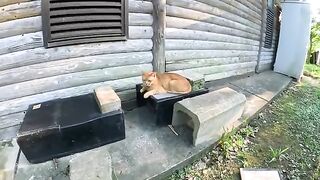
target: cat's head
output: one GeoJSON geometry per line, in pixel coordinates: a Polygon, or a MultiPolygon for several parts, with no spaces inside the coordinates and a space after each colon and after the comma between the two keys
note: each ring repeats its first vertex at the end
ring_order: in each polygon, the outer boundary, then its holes
{"type": "Polygon", "coordinates": [[[153,84],[156,79],[156,73],[154,72],[145,72],[144,74],[143,72],[142,78],[143,86],[148,87],[149,87],[153,84]]]}

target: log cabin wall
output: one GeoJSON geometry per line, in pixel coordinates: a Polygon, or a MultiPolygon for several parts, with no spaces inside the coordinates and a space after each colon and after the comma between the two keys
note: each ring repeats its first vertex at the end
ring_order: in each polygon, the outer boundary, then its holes
{"type": "MultiPolygon", "coordinates": [[[[276,52],[278,45],[279,36],[280,28],[280,24],[279,20],[280,12],[281,11],[279,7],[276,7],[275,9],[274,24],[272,42],[272,44],[271,48],[268,48],[262,47],[261,51],[259,67],[258,68],[259,72],[273,69],[273,67],[275,60],[276,56],[276,52]]],[[[263,44],[265,43],[266,29],[264,28],[263,31],[263,44]]],[[[264,25],[265,28],[266,24],[266,21],[264,25]]]]}
{"type": "Polygon", "coordinates": [[[141,81],[141,72],[144,71],[152,70],[152,40],[153,32],[152,25],[153,21],[152,12],[153,10],[152,3],[140,0],[128,0],[129,6],[129,37],[127,41],[110,42],[87,44],[68,46],[46,49],[43,46],[43,42],[41,20],[41,0],[1,0],[0,3],[0,115],[0,129],[16,125],[21,122],[28,105],[58,98],[62,98],[89,93],[95,88],[103,84],[110,85],[116,90],[123,101],[126,101],[135,99],[134,86],[141,81]]]}
{"type": "MultiPolygon", "coordinates": [[[[254,72],[257,62],[261,32],[262,14],[262,0],[178,0],[167,0],[166,11],[166,26],[165,35],[166,39],[165,43],[166,53],[166,71],[192,71],[204,74],[206,81],[209,81],[254,72]]],[[[263,58],[262,66],[266,66],[270,59],[275,48],[271,49],[263,49],[262,53],[263,58]]]]}

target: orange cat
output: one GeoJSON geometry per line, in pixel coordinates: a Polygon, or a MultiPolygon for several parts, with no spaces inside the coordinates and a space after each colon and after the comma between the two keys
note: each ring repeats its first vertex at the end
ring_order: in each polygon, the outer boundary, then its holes
{"type": "Polygon", "coordinates": [[[191,86],[188,80],[182,76],[178,74],[172,73],[161,73],[151,72],[147,72],[142,75],[143,87],[140,91],[142,94],[144,91],[148,91],[144,94],[144,98],[148,98],[149,96],[161,93],[169,93],[186,94],[190,92],[191,92],[191,86]]]}

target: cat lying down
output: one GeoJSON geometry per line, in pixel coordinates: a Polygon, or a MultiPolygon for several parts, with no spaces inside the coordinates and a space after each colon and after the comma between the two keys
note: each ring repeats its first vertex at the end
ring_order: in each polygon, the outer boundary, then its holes
{"type": "Polygon", "coordinates": [[[139,91],[142,93],[146,91],[145,95],[144,93],[144,98],[147,98],[152,95],[163,93],[167,93],[184,94],[190,93],[192,88],[188,80],[184,77],[178,74],[174,73],[163,73],[149,72],[145,72],[147,73],[143,73],[142,77],[143,85],[142,89],[139,91]]]}

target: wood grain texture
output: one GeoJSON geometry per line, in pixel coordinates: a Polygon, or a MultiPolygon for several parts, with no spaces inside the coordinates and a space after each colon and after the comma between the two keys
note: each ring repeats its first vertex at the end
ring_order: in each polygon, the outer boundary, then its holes
{"type": "Polygon", "coordinates": [[[121,79],[90,84],[58,90],[45,93],[38,94],[10,100],[6,101],[0,102],[0,116],[2,116],[19,112],[26,110],[29,105],[59,98],[65,98],[80,95],[91,93],[92,93],[94,89],[100,86],[110,86],[117,92],[128,90],[135,88],[135,84],[141,83],[141,76],[137,76],[139,77],[132,77],[124,79],[121,79]]]}
{"type": "Polygon", "coordinates": [[[79,72],[61,75],[39,79],[32,80],[10,85],[0,87],[1,94],[0,95],[0,101],[6,101],[12,99],[42,93],[78,86],[106,81],[127,78],[141,75],[143,72],[152,70],[152,64],[142,64],[140,65],[133,65],[116,67],[99,69],[79,72]]]}
{"type": "MultiPolygon", "coordinates": [[[[195,68],[183,70],[185,73],[189,73],[194,72],[206,75],[221,73],[243,69],[251,69],[253,72],[256,64],[256,62],[245,62],[243,63],[232,64],[224,65],[212,66],[195,68]]],[[[208,81],[208,79],[205,80],[208,81]]]]}
{"type": "Polygon", "coordinates": [[[149,52],[139,52],[125,53],[111,54],[107,54],[92,56],[88,56],[76,58],[66,59],[56,61],[48,62],[41,63],[28,66],[24,66],[16,68],[0,71],[0,86],[2,86],[31,80],[48,77],[65,74],[84,71],[122,66],[129,65],[145,64],[152,63],[152,54],[149,50],[149,52]]]}
{"type": "Polygon", "coordinates": [[[254,68],[252,67],[248,68],[246,68],[234,70],[223,72],[218,73],[214,74],[205,75],[205,81],[210,81],[226,78],[234,76],[238,76],[254,72],[254,68]]]}
{"type": "Polygon", "coordinates": [[[113,42],[86,44],[70,46],[59,47],[47,49],[43,48],[38,48],[21,51],[8,54],[0,55],[0,70],[3,70],[25,66],[39,63],[52,61],[69,58],[74,58],[78,57],[95,55],[113,53],[137,52],[142,51],[151,51],[152,47],[152,39],[140,39],[138,40],[132,40],[113,42]]]}
{"type": "Polygon", "coordinates": [[[183,40],[173,39],[170,39],[166,40],[166,50],[211,50],[235,50],[254,51],[258,51],[258,47],[256,46],[241,44],[232,43],[218,42],[207,41],[191,40],[183,40]]]}
{"type": "Polygon", "coordinates": [[[12,4],[20,3],[33,1],[35,0],[1,0],[0,3],[0,7],[6,6],[12,4]]]}
{"type": "Polygon", "coordinates": [[[203,59],[210,58],[227,57],[231,57],[240,56],[238,57],[245,56],[256,56],[258,52],[254,51],[244,51],[232,50],[228,51],[222,50],[173,50],[171,51],[166,51],[166,59],[168,62],[172,61],[176,61],[190,59],[203,59]]]}
{"type": "Polygon", "coordinates": [[[203,31],[212,32],[222,34],[231,35],[235,36],[242,37],[254,40],[258,40],[259,39],[259,35],[241,31],[236,29],[225,27],[219,26],[214,24],[198,21],[181,18],[173,17],[167,17],[169,16],[166,17],[167,27],[171,28],[186,29],[196,30],[203,31]]]}
{"type": "Polygon", "coordinates": [[[187,8],[188,9],[197,11],[210,14],[236,22],[240,23],[247,26],[255,29],[259,29],[260,27],[260,25],[249,20],[247,19],[249,18],[242,17],[238,15],[228,11],[226,11],[222,9],[215,6],[203,3],[198,1],[192,0],[178,0],[180,1],[172,0],[167,0],[167,4],[179,7],[187,8]]]}
{"type": "Polygon", "coordinates": [[[231,28],[235,30],[239,30],[245,32],[258,35],[260,34],[260,29],[255,29],[243,24],[217,16],[193,10],[188,9],[175,6],[167,5],[166,8],[167,12],[167,16],[177,17],[181,18],[194,20],[198,21],[205,22],[217,25],[221,27],[227,27],[231,28]]]}
{"type": "Polygon", "coordinates": [[[39,1],[30,1],[32,2],[19,3],[6,6],[0,9],[0,23],[3,22],[18,19],[35,16],[40,15],[41,11],[41,2],[39,1]]]}
{"type": "Polygon", "coordinates": [[[213,7],[217,7],[218,8],[234,14],[245,19],[247,19],[254,23],[256,23],[258,26],[261,22],[261,19],[260,21],[257,17],[251,16],[253,15],[246,12],[242,10],[243,6],[238,7],[234,7],[234,6],[224,2],[221,0],[209,0],[211,1],[205,0],[196,0],[205,4],[207,4],[213,7]]]}
{"type": "Polygon", "coordinates": [[[248,62],[252,62],[256,61],[257,56],[247,56],[243,57],[231,57],[219,58],[199,59],[186,60],[182,60],[175,62],[168,62],[167,65],[167,70],[170,71],[174,71],[188,69],[196,68],[201,67],[216,66],[223,65],[234,64],[248,62]]]}
{"type": "Polygon", "coordinates": [[[10,127],[21,124],[23,120],[25,113],[23,112],[18,112],[20,113],[9,114],[11,115],[0,116],[0,129],[2,129],[10,127]]]}
{"type": "Polygon", "coordinates": [[[259,42],[257,40],[253,40],[235,36],[208,32],[193,30],[184,29],[170,28],[166,28],[165,33],[166,38],[167,40],[172,39],[192,40],[200,40],[209,41],[220,42],[233,43],[249,45],[254,46],[258,46],[259,42]]]}
{"type": "MultiPolygon", "coordinates": [[[[37,32],[33,33],[29,33],[27,34],[14,36],[1,39],[0,40],[0,55],[3,54],[11,53],[19,51],[41,47],[43,46],[43,37],[42,32],[37,32]]],[[[129,39],[151,39],[153,35],[153,30],[151,26],[129,26],[129,39]]]]}
{"type": "Polygon", "coordinates": [[[153,41],[153,46],[152,50],[154,59],[153,60],[153,71],[160,72],[165,72],[165,39],[166,19],[166,0],[158,0],[153,2],[153,10],[154,8],[153,15],[154,22],[153,25],[154,35],[152,39],[153,41]]]}

